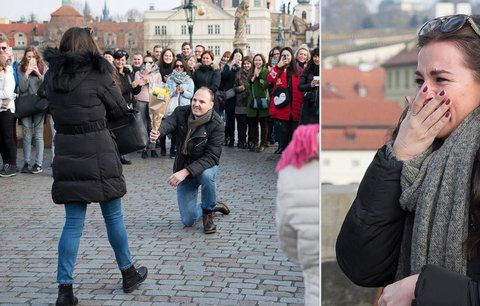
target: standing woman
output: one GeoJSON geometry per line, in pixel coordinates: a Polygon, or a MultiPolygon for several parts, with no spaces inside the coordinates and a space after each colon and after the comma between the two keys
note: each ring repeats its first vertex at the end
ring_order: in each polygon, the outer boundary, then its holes
{"type": "MultiPolygon", "coordinates": [[[[214,94],[216,97],[220,86],[221,78],[221,72],[218,65],[213,62],[214,58],[214,54],[211,50],[207,50],[202,53],[201,58],[201,64],[197,64],[196,70],[192,76],[196,90],[204,86],[209,88],[214,94]]],[[[216,112],[220,114],[222,110],[217,100],[215,98],[214,108],[216,112]]]]}
{"type": "MultiPolygon", "coordinates": [[[[279,141],[280,130],[277,122],[269,116],[267,119],[268,133],[267,138],[270,146],[279,141]]],[[[270,50],[268,59],[267,63],[267,67],[270,71],[278,62],[280,58],[281,47],[276,46],[270,50]]],[[[269,84],[269,94],[271,97],[272,93],[274,84],[269,84]]]]}
{"type": "MultiPolygon", "coordinates": [[[[166,114],[166,117],[171,115],[175,109],[179,106],[184,106],[189,105],[194,93],[194,84],[189,72],[186,68],[186,62],[181,59],[175,59],[175,68],[168,78],[167,80],[167,84],[170,89],[171,96],[171,100],[169,108],[166,114]]],[[[170,158],[175,158],[176,154],[176,134],[174,131],[171,136],[170,158]]]]}
{"type": "MultiPolygon", "coordinates": [[[[263,152],[268,145],[268,139],[267,141],[268,132],[267,121],[269,114],[269,108],[267,103],[267,108],[263,109],[253,109],[251,103],[248,103],[247,108],[247,118],[249,125],[249,143],[252,139],[252,145],[253,151],[259,152],[263,152]],[[259,123],[260,125],[261,134],[260,143],[258,135],[259,123]]],[[[256,98],[264,98],[269,100],[268,82],[266,80],[268,73],[269,73],[264,56],[261,54],[256,54],[253,60],[253,66],[248,78],[248,86],[253,89],[250,91],[249,102],[256,98]]]]}
{"type": "MultiPolygon", "coordinates": [[[[248,85],[248,77],[250,73],[252,66],[252,60],[249,56],[244,56],[242,63],[242,68],[237,74],[235,82],[236,100],[235,110],[235,114],[237,122],[238,136],[238,148],[243,149],[247,149],[247,108],[249,103],[250,89],[248,85]]],[[[250,136],[249,139],[250,142],[250,136]]]]}
{"type": "Polygon", "coordinates": [[[306,66],[308,62],[310,59],[310,53],[308,47],[305,45],[301,45],[297,50],[295,54],[295,60],[298,66],[303,70],[306,66]]]}
{"type": "MultiPolygon", "coordinates": [[[[241,68],[242,63],[243,53],[241,49],[237,48],[233,50],[228,62],[225,65],[221,73],[221,87],[223,91],[227,91],[233,89],[235,82],[236,77],[241,68]]],[[[234,147],[235,133],[235,113],[236,97],[234,96],[225,101],[226,124],[225,135],[227,142],[228,147],[234,147]]]]}
{"type": "Polygon", "coordinates": [[[319,53],[319,48],[315,48],[312,53],[312,57],[307,66],[303,72],[301,77],[298,89],[303,93],[303,101],[299,123],[300,124],[306,124],[319,123],[319,72],[320,74],[319,67],[320,60],[319,53]]]}
{"type": "Polygon", "coordinates": [[[14,140],[14,119],[15,107],[14,98],[15,80],[12,67],[8,65],[5,57],[0,55],[0,153],[3,163],[2,167],[0,170],[0,177],[8,177],[16,175],[17,171],[16,161],[17,151],[16,143],[14,140]]]}
{"type": "MultiPolygon", "coordinates": [[[[117,82],[117,86],[120,88],[122,95],[126,102],[129,107],[133,107],[135,103],[134,96],[140,92],[141,88],[139,85],[138,81],[134,80],[134,76],[132,72],[129,68],[125,66],[129,56],[125,50],[117,50],[113,56],[114,60],[114,64],[116,71],[114,80],[117,82]]],[[[122,164],[130,165],[132,162],[126,158],[126,156],[121,156],[120,160],[122,164]]]]}
{"type": "MultiPolygon", "coordinates": [[[[152,56],[147,53],[143,58],[143,62],[140,70],[135,73],[135,80],[141,88],[140,92],[135,96],[136,102],[136,107],[139,111],[144,119],[147,129],[147,133],[150,133],[151,125],[149,113],[150,89],[153,88],[159,88],[162,82],[162,77],[157,66],[154,64],[154,60],[152,56]]],[[[148,156],[146,148],[142,152],[142,158],[147,158],[148,156]]],[[[151,150],[151,157],[158,157],[156,150],[151,150]]]]}
{"type": "Polygon", "coordinates": [[[191,55],[187,57],[186,60],[187,65],[186,70],[188,70],[190,75],[193,75],[194,72],[197,64],[197,60],[195,56],[196,55],[191,55]]]}
{"type": "Polygon", "coordinates": [[[121,197],[127,192],[117,147],[106,125],[107,118],[120,118],[128,112],[125,100],[112,78],[112,67],[101,55],[89,31],[85,29],[74,27],[66,31],[61,40],[59,49],[47,48],[44,54],[46,60],[50,65],[50,69],[46,75],[43,94],[49,101],[50,110],[55,122],[57,133],[55,137],[56,149],[53,165],[53,174],[52,199],[57,204],[64,204],[65,212],[65,224],[59,242],[57,279],[59,291],[56,305],[76,305],[79,301],[73,294],[72,285],[74,281],[73,274],[88,203],[99,202],[105,222],[109,241],[114,251],[117,264],[122,274],[123,281],[122,285],[124,292],[131,292],[147,278],[147,268],[141,266],[138,270],[134,267],[129,248],[126,229],[123,219],[121,204],[121,197]]]}
{"type": "MultiPolygon", "coordinates": [[[[42,167],[43,163],[44,145],[44,141],[43,137],[45,118],[46,113],[42,112],[28,117],[21,118],[21,122],[23,127],[23,145],[24,165],[21,171],[23,173],[31,173],[35,174],[43,171],[42,167]],[[35,141],[35,145],[36,155],[34,163],[30,170],[32,134],[35,141]]],[[[43,80],[46,68],[37,50],[34,46],[30,46],[25,49],[24,56],[21,61],[18,69],[19,83],[19,96],[36,95],[39,88],[43,80]]]]}
{"type": "MultiPolygon", "coordinates": [[[[292,49],[288,47],[284,47],[281,52],[281,58],[275,67],[273,67],[267,77],[267,81],[272,84],[274,84],[273,90],[273,94],[270,105],[270,116],[279,122],[280,128],[280,140],[278,149],[275,152],[275,154],[281,154],[291,140],[294,131],[298,125],[298,123],[300,116],[301,106],[303,101],[302,94],[298,89],[301,72],[297,68],[296,62],[293,57],[293,53],[292,49]],[[284,99],[287,103],[283,105],[279,105],[275,104],[275,93],[282,90],[287,92],[286,99],[284,99]]],[[[276,100],[281,100],[279,96],[276,100]]]]}
{"type": "Polygon", "coordinates": [[[172,72],[174,68],[174,57],[175,59],[174,53],[171,48],[167,48],[162,51],[158,64],[160,71],[161,76],[162,74],[162,82],[166,82],[167,78],[172,72]]]}

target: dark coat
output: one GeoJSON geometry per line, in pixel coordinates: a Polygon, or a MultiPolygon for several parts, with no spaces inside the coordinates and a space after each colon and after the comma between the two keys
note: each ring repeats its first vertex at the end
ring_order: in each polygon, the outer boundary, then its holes
{"type": "Polygon", "coordinates": [[[302,124],[306,124],[319,123],[319,86],[312,87],[311,83],[315,76],[319,76],[319,65],[312,64],[305,69],[301,77],[298,85],[298,89],[303,93],[303,103],[302,105],[299,123],[302,124]]]}
{"type": "Polygon", "coordinates": [[[124,99],[128,104],[132,104],[136,102],[135,101],[134,95],[135,95],[139,94],[141,90],[141,86],[138,86],[134,88],[132,88],[132,83],[134,79],[134,75],[129,69],[125,67],[123,70],[124,74],[123,75],[118,72],[118,79],[120,83],[120,88],[124,99]]]}
{"type": "Polygon", "coordinates": [[[182,155],[182,147],[188,131],[188,121],[191,111],[191,106],[178,106],[172,114],[163,120],[160,129],[161,136],[167,135],[175,131],[176,133],[176,141],[177,153],[172,171],[176,172],[186,168],[190,174],[190,176],[195,177],[199,175],[205,170],[219,164],[224,138],[224,127],[222,119],[216,112],[212,112],[211,120],[205,124],[197,128],[188,141],[187,149],[188,155],[182,155]]]}
{"type": "Polygon", "coordinates": [[[220,87],[221,79],[221,73],[218,65],[214,63],[210,65],[197,64],[196,69],[192,76],[192,80],[194,81],[195,91],[204,86],[209,88],[214,93],[215,97],[215,103],[214,107],[217,112],[219,112],[222,110],[224,102],[223,101],[219,101],[218,96],[218,91],[220,87]]]}
{"type": "MultiPolygon", "coordinates": [[[[233,64],[231,68],[228,64],[225,64],[225,65],[221,73],[221,83],[220,87],[221,87],[223,91],[227,91],[233,88],[234,88],[237,75],[240,69],[241,68],[233,64]]],[[[236,98],[234,95],[233,97],[225,101],[225,110],[230,112],[234,112],[235,110],[236,102],[236,98]]]]}
{"type": "Polygon", "coordinates": [[[88,53],[61,53],[56,49],[48,48],[44,53],[44,58],[49,64],[50,68],[47,73],[41,94],[47,97],[57,132],[55,139],[55,157],[53,163],[53,177],[52,196],[54,203],[61,204],[75,202],[101,202],[124,196],[126,192],[126,186],[122,171],[118,150],[115,142],[106,126],[106,118],[121,118],[127,110],[126,103],[112,78],[112,66],[99,55],[88,53]]]}
{"type": "MultiPolygon", "coordinates": [[[[377,153],[360,184],[357,195],[344,221],[336,243],[336,252],[338,264],[349,279],[358,285],[368,287],[382,287],[394,282],[396,270],[398,263],[406,213],[400,206],[399,201],[401,193],[400,180],[403,162],[386,158],[385,147],[382,147],[377,153]]],[[[478,256],[468,261],[467,276],[463,276],[438,266],[430,265],[424,266],[417,282],[415,293],[416,305],[452,305],[465,306],[476,305],[480,303],[479,281],[480,271],[479,259],[478,256]]]]}

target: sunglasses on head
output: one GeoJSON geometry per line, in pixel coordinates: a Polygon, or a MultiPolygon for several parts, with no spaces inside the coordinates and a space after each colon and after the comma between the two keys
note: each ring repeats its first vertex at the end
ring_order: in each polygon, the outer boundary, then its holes
{"type": "Polygon", "coordinates": [[[462,14],[438,17],[426,22],[422,26],[418,32],[418,36],[421,37],[425,36],[434,31],[438,29],[443,33],[453,33],[461,29],[467,22],[476,34],[480,37],[480,30],[479,25],[475,22],[471,16],[462,14]]]}
{"type": "Polygon", "coordinates": [[[181,65],[175,65],[175,68],[182,68],[185,66],[181,65]]]}

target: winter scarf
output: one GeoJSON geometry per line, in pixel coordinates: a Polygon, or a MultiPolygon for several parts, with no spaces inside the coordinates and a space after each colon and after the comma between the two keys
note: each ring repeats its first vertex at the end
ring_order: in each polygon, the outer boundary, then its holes
{"type": "Polygon", "coordinates": [[[182,146],[182,154],[184,155],[188,155],[187,147],[190,137],[198,127],[210,121],[212,117],[213,109],[212,107],[206,114],[205,114],[200,117],[197,118],[196,119],[192,112],[188,119],[188,129],[184,142],[182,146]]]}
{"type": "Polygon", "coordinates": [[[431,146],[427,151],[403,164],[401,179],[402,193],[400,199],[400,206],[408,212],[405,223],[396,278],[399,279],[420,272],[423,265],[428,264],[438,265],[466,276],[467,264],[467,258],[464,243],[468,234],[470,195],[472,170],[475,157],[480,145],[480,107],[470,114],[463,121],[444,141],[440,148],[434,151],[431,146]]]}

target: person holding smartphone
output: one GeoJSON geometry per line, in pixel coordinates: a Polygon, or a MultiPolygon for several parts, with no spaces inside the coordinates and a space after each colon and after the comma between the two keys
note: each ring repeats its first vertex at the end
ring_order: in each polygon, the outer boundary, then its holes
{"type": "Polygon", "coordinates": [[[271,70],[267,77],[267,81],[274,85],[271,100],[275,103],[270,103],[270,116],[279,122],[280,128],[280,140],[278,149],[275,152],[275,154],[281,154],[288,145],[297,126],[300,118],[300,113],[303,101],[303,94],[298,88],[300,77],[303,71],[295,62],[292,49],[288,47],[284,47],[281,51],[280,61],[271,70]],[[283,95],[275,96],[275,92],[283,92],[283,95]],[[281,100],[284,101],[283,105],[274,102],[281,100]]]}
{"type": "MultiPolygon", "coordinates": [[[[158,67],[154,63],[154,59],[152,55],[148,54],[143,57],[143,63],[139,71],[135,72],[135,80],[141,88],[140,92],[135,96],[136,102],[137,100],[136,107],[140,112],[146,123],[147,129],[147,133],[149,133],[151,128],[151,123],[148,109],[150,98],[150,88],[159,88],[162,82],[162,76],[159,71],[158,67]]],[[[146,147],[142,152],[142,158],[148,158],[147,149],[146,147]]],[[[158,157],[156,150],[151,150],[151,157],[158,157]]]]}
{"type": "MultiPolygon", "coordinates": [[[[46,113],[42,112],[26,117],[20,119],[23,127],[23,148],[24,164],[21,170],[22,173],[30,173],[35,174],[43,172],[44,140],[43,136],[44,130],[44,125],[46,113]],[[32,136],[35,142],[35,148],[36,154],[33,163],[31,159],[32,149],[32,136]]],[[[18,71],[19,79],[19,96],[36,95],[39,88],[43,81],[46,70],[46,66],[42,60],[36,47],[30,46],[25,49],[24,56],[20,63],[18,71]]]]}

